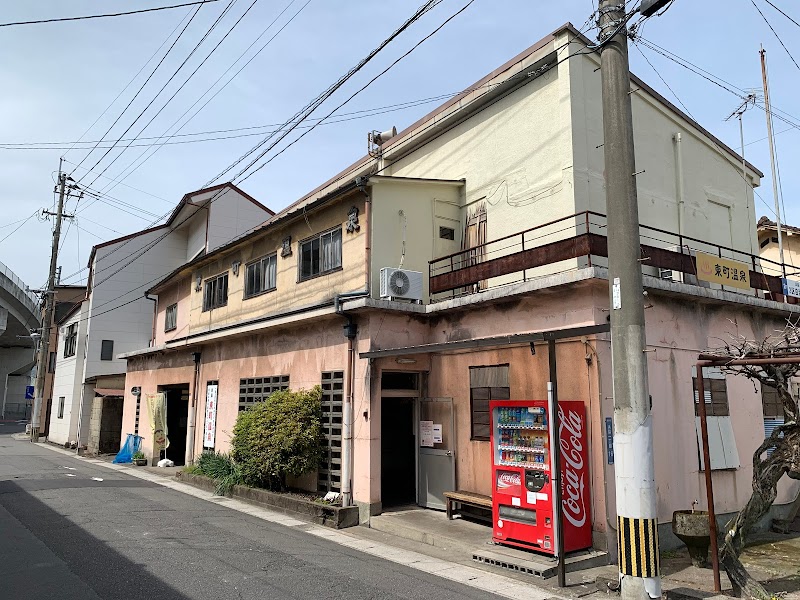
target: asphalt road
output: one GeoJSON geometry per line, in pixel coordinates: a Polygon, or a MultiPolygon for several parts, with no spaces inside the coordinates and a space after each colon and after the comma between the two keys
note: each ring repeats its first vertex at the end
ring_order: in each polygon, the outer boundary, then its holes
{"type": "Polygon", "coordinates": [[[298,530],[271,523],[124,474],[87,463],[11,437],[20,427],[0,423],[0,600],[25,600],[49,597],[64,600],[119,600],[326,599],[408,599],[443,600],[495,598],[491,594],[361,553],[298,530]]]}

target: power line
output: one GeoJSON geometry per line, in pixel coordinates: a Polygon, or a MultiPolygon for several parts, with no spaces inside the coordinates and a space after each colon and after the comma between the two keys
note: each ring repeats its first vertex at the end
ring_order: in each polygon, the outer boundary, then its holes
{"type": "Polygon", "coordinates": [[[127,111],[155,74],[159,68],[181,38],[191,23],[197,15],[202,5],[199,5],[183,28],[157,64],[137,91],[110,126],[95,144],[95,145],[81,160],[77,166],[80,167],[83,163],[92,154],[99,144],[106,137],[127,111]]]}
{"type": "Polygon", "coordinates": [[[28,217],[21,222],[15,229],[1,239],[0,238],[0,243],[4,242],[7,239],[13,235],[18,231],[32,218],[37,215],[39,211],[37,210],[28,217]]]}
{"type": "MultiPolygon", "coordinates": [[[[241,22],[259,0],[253,0],[250,4],[229,29],[197,66],[165,102],[161,107],[139,131],[140,134],[146,130],[161,113],[172,101],[176,96],[205,64],[208,60],[241,22]]],[[[131,146],[132,142],[129,142],[120,152],[103,170],[101,174],[108,170],[125,152],[131,146]]]]}
{"type": "Polygon", "coordinates": [[[220,0],[200,0],[198,1],[167,6],[149,8],[123,12],[80,16],[76,17],[68,17],[28,21],[24,21],[5,23],[0,23],[0,27],[6,27],[13,26],[73,21],[102,18],[115,17],[131,15],[151,12],[174,9],[188,6],[201,5],[219,1],[220,0]]]}
{"type": "MultiPolygon", "coordinates": [[[[133,77],[90,126],[84,132],[72,145],[67,151],[65,155],[69,153],[89,132],[111,108],[122,95],[127,90],[161,50],[180,27],[184,20],[191,12],[191,9],[179,22],[177,26],[173,29],[167,37],[133,77]]],[[[96,143],[94,142],[86,142],[89,143],[96,143]]]]}
{"type": "Polygon", "coordinates": [[[777,6],[772,2],[769,0],[763,0],[766,2],[785,17],[791,21],[793,23],[799,27],[800,27],[800,23],[794,19],[777,6]]]}
{"type": "MultiPolygon", "coordinates": [[[[116,145],[121,138],[131,130],[136,123],[142,116],[158,98],[164,90],[171,82],[212,32],[237,0],[231,0],[228,4],[191,51],[169,78],[145,107],[135,118],[115,143],[116,145]]],[[[91,170],[97,167],[102,160],[112,151],[110,147],[95,163],[90,169],[91,170]]],[[[202,6],[201,6],[195,12],[194,17],[202,6]]],[[[174,43],[170,48],[174,47],[174,43]]]]}
{"type": "Polygon", "coordinates": [[[755,0],[750,0],[753,5],[761,16],[772,32],[778,40],[781,45],[797,68],[800,70],[800,65],[791,53],[782,40],[767,18],[755,2],[755,0]]]}

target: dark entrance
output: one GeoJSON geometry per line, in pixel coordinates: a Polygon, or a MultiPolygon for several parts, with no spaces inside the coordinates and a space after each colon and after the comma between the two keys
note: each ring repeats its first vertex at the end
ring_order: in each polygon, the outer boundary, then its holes
{"type": "Polygon", "coordinates": [[[415,400],[411,398],[392,398],[382,398],[381,411],[381,499],[383,508],[401,505],[416,504],[416,438],[414,424],[414,408],[415,400]]]}
{"type": "Polygon", "coordinates": [[[167,413],[167,434],[169,441],[169,446],[166,450],[166,458],[171,460],[177,465],[184,465],[187,445],[189,397],[189,384],[183,384],[172,386],[165,386],[161,388],[166,397],[167,413]]]}

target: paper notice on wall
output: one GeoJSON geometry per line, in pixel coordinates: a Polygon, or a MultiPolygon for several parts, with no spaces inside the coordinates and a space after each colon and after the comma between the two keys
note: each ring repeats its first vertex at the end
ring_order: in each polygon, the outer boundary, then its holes
{"type": "Polygon", "coordinates": [[[434,422],[432,431],[433,439],[433,444],[439,444],[443,443],[442,432],[442,424],[435,424],[434,422]]]}
{"type": "Polygon", "coordinates": [[[204,432],[204,440],[203,444],[204,448],[210,449],[214,448],[215,442],[215,435],[217,407],[218,385],[210,383],[207,387],[207,393],[205,413],[204,432]]]}
{"type": "Polygon", "coordinates": [[[433,447],[434,443],[434,425],[433,421],[420,421],[420,447],[433,447]]]}

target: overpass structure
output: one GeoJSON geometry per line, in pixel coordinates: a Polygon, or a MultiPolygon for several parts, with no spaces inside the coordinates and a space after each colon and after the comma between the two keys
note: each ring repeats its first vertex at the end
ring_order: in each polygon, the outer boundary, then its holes
{"type": "Polygon", "coordinates": [[[27,286],[5,265],[0,261],[0,420],[14,420],[30,418],[32,400],[26,400],[25,395],[26,386],[32,385],[31,372],[35,364],[35,343],[30,333],[41,328],[41,313],[37,297],[27,290],[27,286]]]}

